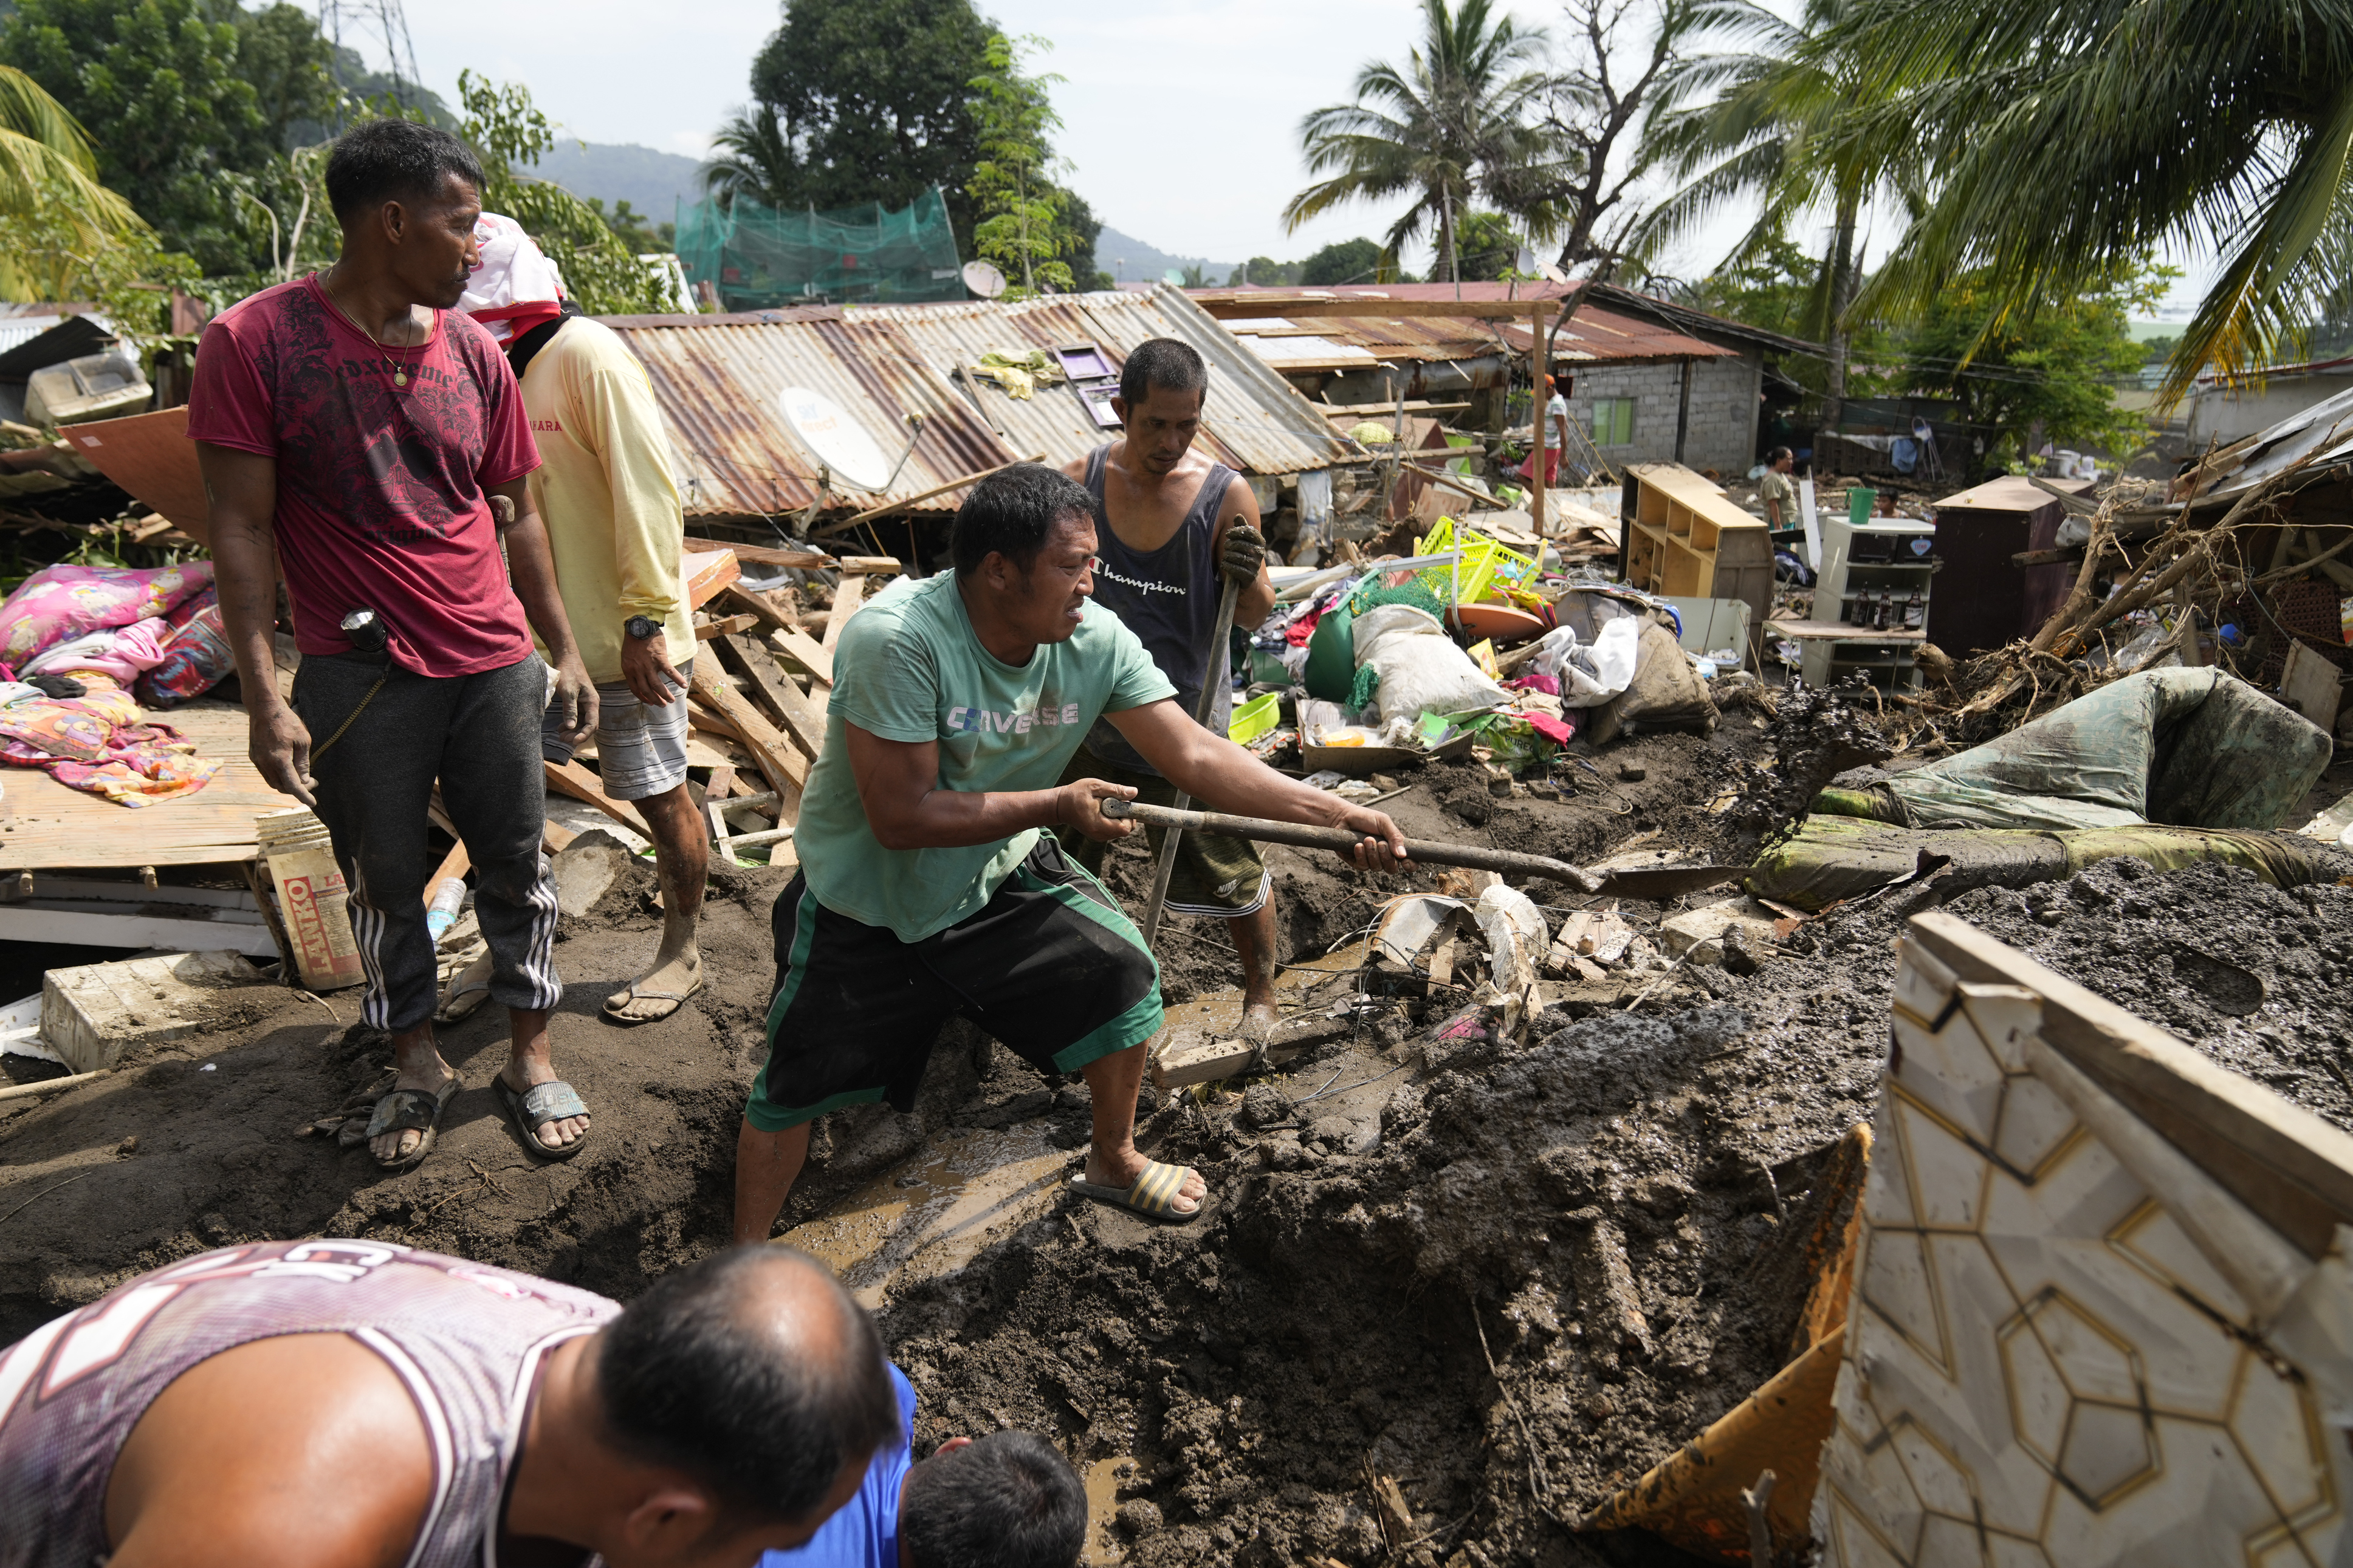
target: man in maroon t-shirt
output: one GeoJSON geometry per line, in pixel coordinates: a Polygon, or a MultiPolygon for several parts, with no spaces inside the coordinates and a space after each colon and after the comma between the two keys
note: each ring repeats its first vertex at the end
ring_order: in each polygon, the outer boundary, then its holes
{"type": "Polygon", "coordinates": [[[557,590],[548,542],[524,482],[539,463],[512,369],[491,335],[455,307],[473,269],[481,172],[469,150],[447,132],[389,120],[355,128],[330,153],[325,183],[343,234],[342,258],[327,271],[255,294],[211,322],[200,344],[186,428],[199,444],[223,612],[250,713],[251,759],[271,785],[315,807],[334,840],[368,982],[362,1020],[393,1033],[397,1079],[370,1117],[370,1151],[386,1170],[410,1169],[430,1152],[441,1113],[459,1085],[432,1037],[437,967],[424,910],[427,809],[436,779],[477,874],[476,910],[495,964],[491,994],[511,1008],[511,1056],[492,1089],[534,1153],[559,1160],[578,1152],[589,1124],[586,1106],[552,1068],[546,1017],[562,995],[552,952],[558,900],[540,845],[545,817],[540,726],[550,702],[575,745],[595,731],[596,704],[557,590]],[[285,574],[301,661],[290,708],[273,678],[274,552],[285,574]],[[529,627],[537,628],[554,668],[535,656],[529,627]]]}

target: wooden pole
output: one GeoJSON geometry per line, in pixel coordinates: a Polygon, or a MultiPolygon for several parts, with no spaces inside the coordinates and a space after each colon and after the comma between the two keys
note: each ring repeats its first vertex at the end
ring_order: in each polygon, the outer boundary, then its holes
{"type": "Polygon", "coordinates": [[[918,502],[969,486],[1022,462],[1042,462],[1046,454],[1042,453],[970,474],[908,498],[861,512],[843,521],[812,531],[811,538],[830,537],[870,521],[884,517],[918,502]]]}
{"type": "Polygon", "coordinates": [[[1534,390],[1532,399],[1535,441],[1531,469],[1532,500],[1531,508],[1538,538],[1549,538],[1550,531],[1546,503],[1547,462],[1546,458],[1545,426],[1548,414],[1549,396],[1546,380],[1548,373],[1548,349],[1545,305],[1539,302],[1531,312],[1534,333],[1533,360],[1534,390]]]}

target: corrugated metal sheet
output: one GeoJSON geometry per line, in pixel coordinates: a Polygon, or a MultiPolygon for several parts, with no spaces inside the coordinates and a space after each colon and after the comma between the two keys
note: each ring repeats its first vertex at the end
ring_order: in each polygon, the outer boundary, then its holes
{"type": "MultiPolygon", "coordinates": [[[[1433,317],[1381,317],[1377,310],[1380,300],[1492,302],[1558,298],[1568,291],[1565,286],[1520,284],[1514,292],[1503,283],[1463,283],[1459,297],[1452,284],[1418,284],[1266,291],[1266,316],[1225,323],[1235,334],[1250,338],[1253,325],[1279,333],[1293,328],[1310,328],[1337,343],[1364,349],[1381,361],[1399,363],[1465,360],[1496,353],[1498,337],[1518,356],[1533,351],[1533,329],[1525,321],[1433,317]],[[1364,300],[1367,313],[1355,317],[1282,317],[1278,301],[1285,296],[1364,300]]],[[[1552,340],[1555,359],[1632,363],[1693,358],[1737,357],[1738,350],[1710,343],[1641,316],[1588,300],[1552,340]]],[[[1251,303],[1261,290],[1193,290],[1198,300],[1251,303]]],[[[1280,338],[1259,338],[1261,352],[1293,368],[1307,368],[1275,346],[1280,338]]]]}
{"type": "MultiPolygon", "coordinates": [[[[1140,342],[1155,337],[1180,338],[1200,351],[1211,370],[1201,444],[1205,452],[1243,474],[1275,475],[1314,470],[1361,458],[1360,448],[1335,434],[1312,403],[1178,289],[1163,284],[1148,294],[1106,291],[1006,304],[994,302],[897,307],[851,307],[844,312],[854,322],[891,322],[923,355],[938,376],[946,377],[989,351],[1018,352],[1089,341],[1119,363],[1140,342]]],[[[962,380],[1003,444],[1023,457],[1043,451],[1049,464],[1060,465],[1087,453],[1115,434],[1097,427],[1069,386],[1050,387],[1026,401],[1013,399],[990,384],[962,380]]]]}
{"type": "MultiPolygon", "coordinates": [[[[821,393],[860,424],[893,459],[909,443],[908,415],[923,415],[922,435],[891,486],[877,493],[837,488],[828,505],[866,507],[902,501],[974,472],[1016,460],[963,396],[886,321],[845,321],[839,311],[779,312],[776,317],[615,318],[608,321],[645,363],[665,416],[687,515],[691,520],[773,515],[807,507],[818,493],[818,460],[800,444],[780,415],[779,395],[796,385],[821,393]]],[[[962,497],[955,492],[913,504],[917,511],[954,511],[962,497]]]]}

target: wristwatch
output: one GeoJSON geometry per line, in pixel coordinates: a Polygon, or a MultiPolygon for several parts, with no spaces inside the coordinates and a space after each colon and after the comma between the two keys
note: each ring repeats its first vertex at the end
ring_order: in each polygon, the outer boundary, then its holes
{"type": "Polygon", "coordinates": [[[630,637],[640,642],[650,640],[661,631],[660,624],[647,616],[638,615],[628,618],[625,625],[625,629],[630,637]]]}

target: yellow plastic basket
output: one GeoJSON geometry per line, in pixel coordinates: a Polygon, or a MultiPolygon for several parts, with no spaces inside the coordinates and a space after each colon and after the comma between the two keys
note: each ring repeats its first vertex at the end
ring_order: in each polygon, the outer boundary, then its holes
{"type": "Polygon", "coordinates": [[[1494,590],[1519,587],[1535,580],[1538,563],[1449,517],[1440,517],[1429,534],[1416,543],[1417,555],[1429,555],[1458,549],[1462,552],[1459,569],[1430,567],[1417,575],[1440,600],[1461,605],[1501,595],[1494,590]]]}

